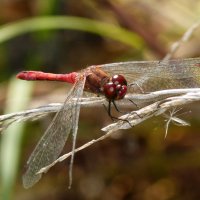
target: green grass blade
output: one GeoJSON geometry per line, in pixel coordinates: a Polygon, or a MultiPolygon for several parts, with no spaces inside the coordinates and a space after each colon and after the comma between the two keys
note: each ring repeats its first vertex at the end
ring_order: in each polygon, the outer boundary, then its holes
{"type": "Polygon", "coordinates": [[[16,22],[1,26],[0,29],[0,43],[8,40],[23,34],[30,32],[42,30],[57,29],[70,29],[74,30],[85,31],[101,35],[101,36],[108,37],[110,38],[131,46],[137,49],[138,49],[142,48],[143,44],[143,40],[136,34],[127,30],[116,25],[106,23],[94,20],[79,17],[59,16],[46,16],[44,17],[37,17],[16,22]]]}
{"type": "MultiPolygon", "coordinates": [[[[0,199],[4,200],[11,199],[11,198],[18,169],[18,164],[21,146],[22,136],[23,135],[24,123],[15,123],[9,127],[1,136],[1,140],[0,145],[1,149],[0,154],[0,165],[1,189],[0,187],[2,197],[0,199]]],[[[24,84],[24,82],[15,79],[15,78],[10,81],[9,89],[8,87],[7,103],[5,109],[5,113],[9,113],[25,109],[30,99],[33,84],[32,83],[28,83],[24,84]]]]}

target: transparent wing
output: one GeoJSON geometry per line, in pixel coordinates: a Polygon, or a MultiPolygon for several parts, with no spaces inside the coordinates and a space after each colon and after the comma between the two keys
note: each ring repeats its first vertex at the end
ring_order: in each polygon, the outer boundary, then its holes
{"type": "Polygon", "coordinates": [[[127,80],[128,84],[132,84],[136,86],[135,88],[137,90],[129,91],[130,92],[138,93],[137,92],[141,93],[141,90],[137,86],[138,84],[146,92],[162,89],[186,88],[195,87],[200,87],[200,58],[190,58],[188,59],[179,59],[163,61],[143,61],[127,62],[115,63],[100,65],[101,68],[110,75],[119,74],[123,74],[127,80]]]}
{"type": "Polygon", "coordinates": [[[40,174],[36,174],[40,169],[50,164],[57,159],[63,148],[69,135],[71,132],[76,136],[79,114],[80,110],[80,106],[79,102],[82,95],[85,83],[85,76],[81,75],[80,76],[77,81],[71,90],[68,94],[66,99],[61,109],[55,116],[52,122],[38,143],[35,149],[31,155],[27,163],[27,170],[23,177],[23,184],[26,189],[32,186],[37,182],[38,182],[42,175],[40,174]]]}

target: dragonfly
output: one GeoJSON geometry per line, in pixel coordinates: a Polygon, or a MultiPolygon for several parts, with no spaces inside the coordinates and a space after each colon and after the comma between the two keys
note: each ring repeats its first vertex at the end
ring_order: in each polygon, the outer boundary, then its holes
{"type": "MultiPolygon", "coordinates": [[[[73,72],[66,74],[59,74],[47,73],[39,71],[23,71],[17,74],[17,78],[30,81],[59,81],[73,84],[73,86],[68,93],[60,110],[56,114],[42,137],[39,141],[27,162],[27,168],[25,173],[23,176],[23,184],[25,188],[30,188],[41,179],[42,175],[38,173],[39,170],[50,164],[58,158],[61,153],[70,134],[73,136],[72,149],[72,153],[69,172],[72,172],[72,168],[74,157],[78,127],[79,116],[81,104],[80,104],[83,93],[85,91],[95,94],[99,96],[104,96],[107,100],[109,104],[108,112],[111,117],[110,107],[117,101],[123,101],[124,97],[129,94],[139,94],[164,89],[187,88],[200,87],[200,57],[196,58],[180,59],[157,61],[136,61],[122,62],[90,66],[77,72],[73,72]]],[[[72,180],[72,173],[69,173],[70,185],[72,180]]]]}

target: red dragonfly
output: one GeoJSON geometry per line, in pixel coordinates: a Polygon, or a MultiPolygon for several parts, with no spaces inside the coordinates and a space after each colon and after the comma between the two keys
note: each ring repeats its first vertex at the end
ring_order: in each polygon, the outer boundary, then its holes
{"type": "MultiPolygon", "coordinates": [[[[17,78],[30,81],[37,80],[58,81],[67,82],[74,85],[68,94],[61,109],[57,113],[32,153],[27,163],[27,170],[23,177],[23,184],[25,188],[29,188],[39,181],[42,175],[37,173],[42,168],[50,164],[57,159],[62,151],[68,137],[71,132],[73,136],[72,152],[74,153],[77,134],[80,109],[80,102],[84,90],[99,95],[104,95],[109,103],[108,113],[111,117],[110,108],[112,102],[115,106],[115,101],[119,100],[123,100],[126,94],[137,93],[146,92],[150,92],[155,90],[166,89],[200,87],[200,58],[190,58],[188,59],[180,59],[164,61],[135,61],[115,63],[91,66],[78,72],[74,72],[67,74],[55,74],[36,71],[23,71],[18,74],[17,78]]],[[[69,172],[71,172],[74,156],[72,153],[69,172]]],[[[71,186],[72,174],[70,173],[70,184],[71,186]]]]}

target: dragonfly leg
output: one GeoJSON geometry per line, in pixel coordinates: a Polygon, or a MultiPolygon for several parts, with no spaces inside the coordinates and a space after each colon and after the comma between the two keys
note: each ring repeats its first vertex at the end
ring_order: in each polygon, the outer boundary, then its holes
{"type": "Polygon", "coordinates": [[[140,108],[135,102],[130,99],[128,99],[129,101],[137,107],[137,109],[141,109],[140,108]]]}
{"type": "Polygon", "coordinates": [[[142,94],[145,94],[144,90],[142,88],[139,84],[135,82],[136,83],[133,83],[129,84],[129,88],[130,87],[134,85],[136,85],[139,89],[142,94]]]}
{"type": "Polygon", "coordinates": [[[116,104],[114,100],[113,101],[112,100],[110,104],[113,103],[114,107],[116,110],[118,112],[123,114],[125,112],[120,111],[116,104]]]}
{"type": "MultiPolygon", "coordinates": [[[[123,113],[128,114],[125,112],[120,111],[115,102],[116,101],[112,101],[113,104],[116,110],[120,113],[125,114],[123,113]]],[[[136,105],[138,104],[135,104],[131,99],[127,99],[132,103],[139,109],[140,108],[136,105]]],[[[135,112],[136,116],[140,118],[143,118],[138,114],[136,113],[138,112],[135,112]]]]}
{"type": "Polygon", "coordinates": [[[105,104],[103,104],[103,105],[110,118],[114,121],[115,120],[119,118],[112,116],[111,111],[111,100],[109,100],[109,103],[107,108],[105,104]]]}
{"type": "Polygon", "coordinates": [[[126,122],[131,126],[129,127],[133,127],[129,121],[125,119],[121,119],[112,115],[111,110],[111,106],[112,102],[115,108],[118,112],[123,113],[121,112],[120,112],[117,106],[114,101],[110,100],[109,99],[108,109],[105,105],[104,103],[103,105],[104,107],[108,113],[109,116],[114,122],[115,120],[120,121],[118,120],[126,122]]]}

